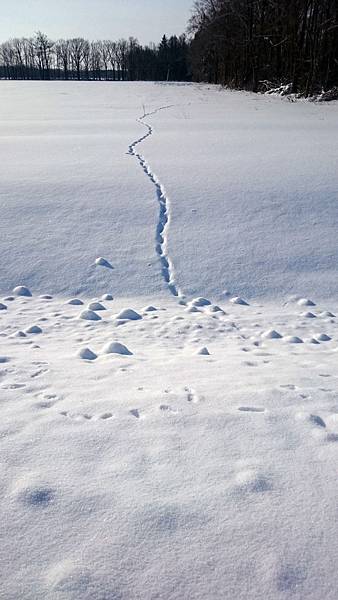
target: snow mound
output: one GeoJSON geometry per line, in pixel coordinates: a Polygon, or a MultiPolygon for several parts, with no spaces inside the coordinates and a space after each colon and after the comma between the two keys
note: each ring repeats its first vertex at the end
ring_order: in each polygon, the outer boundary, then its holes
{"type": "Polygon", "coordinates": [[[315,314],[311,312],[304,312],[303,314],[302,312],[300,316],[304,318],[311,318],[309,319],[317,318],[315,314]]]}
{"type": "Polygon", "coordinates": [[[220,307],[217,305],[211,305],[209,309],[211,313],[218,313],[225,314],[224,310],[220,307]]]}
{"type": "Polygon", "coordinates": [[[142,316],[137,312],[132,309],[128,308],[121,311],[121,312],[117,314],[115,318],[118,320],[132,320],[134,321],[143,319],[142,318],[142,316]]]}
{"type": "Polygon", "coordinates": [[[101,299],[103,301],[113,301],[114,299],[114,297],[110,294],[106,293],[108,294],[104,294],[101,299]]]}
{"type": "Polygon", "coordinates": [[[94,301],[89,304],[87,308],[91,311],[102,311],[106,310],[105,306],[103,306],[100,302],[96,302],[94,301]]]}
{"type": "Polygon", "coordinates": [[[321,343],[315,338],[313,337],[309,339],[309,343],[316,345],[318,345],[321,343]]]}
{"type": "Polygon", "coordinates": [[[25,330],[25,333],[30,334],[40,334],[42,333],[42,329],[37,325],[32,325],[34,326],[31,326],[25,330]]]}
{"type": "Polygon", "coordinates": [[[267,339],[280,339],[283,337],[280,333],[273,329],[270,329],[262,334],[262,338],[267,339]]]}
{"type": "Polygon", "coordinates": [[[320,334],[317,338],[319,341],[324,342],[331,341],[332,338],[326,334],[325,333],[321,333],[323,334],[320,334]]]}
{"type": "Polygon", "coordinates": [[[326,424],[323,419],[319,416],[314,414],[310,414],[308,418],[309,421],[313,424],[319,427],[326,428],[326,424]]]}
{"type": "Polygon", "coordinates": [[[78,352],[77,356],[82,359],[85,360],[93,361],[94,360],[97,358],[97,355],[88,348],[87,347],[82,349],[78,352]]]}
{"type": "Polygon", "coordinates": [[[298,300],[297,304],[300,306],[313,306],[317,305],[311,300],[306,298],[302,298],[298,300]]]}
{"type": "Polygon", "coordinates": [[[305,311],[338,311],[337,245],[338,219],[336,154],[338,147],[338,107],[274,101],[247,93],[221,91],[215,86],[115,82],[114,87],[92,82],[1,82],[0,114],[5,114],[0,135],[2,211],[0,299],[9,308],[0,312],[0,354],[11,361],[0,365],[0,400],[1,474],[1,596],[7,600],[94,600],[132,598],[255,600],[335,600],[338,587],[336,513],[338,486],[334,463],[338,445],[338,319],[299,317],[305,311]],[[144,102],[147,112],[170,103],[173,108],[148,118],[155,135],[134,147],[144,157],[144,171],[126,155],[130,143],[150,131],[135,121],[144,102]],[[99,323],[77,318],[95,300],[107,307],[99,323]],[[121,342],[135,355],[102,354],[107,342],[121,342]],[[33,298],[4,298],[20,282],[33,291],[33,298]],[[143,316],[143,321],[114,320],[115,315],[130,306],[143,316]],[[11,335],[35,323],[44,329],[40,335],[11,335]],[[172,297],[170,280],[180,282],[187,300],[172,297]],[[325,332],[334,339],[314,346],[309,339],[325,332]],[[93,264],[100,254],[113,262],[114,270],[93,264]],[[192,308],[189,302],[202,295],[214,304],[192,308]],[[270,328],[283,334],[281,341],[261,338],[270,328]],[[299,335],[306,343],[295,345],[284,342],[284,335],[299,335]],[[316,298],[317,308],[297,306],[300,298],[316,298]],[[229,302],[237,293],[252,306],[235,306],[229,302]],[[99,356],[92,361],[76,355],[83,349],[99,356]],[[282,305],[288,294],[300,292],[291,305],[282,305]],[[217,301],[231,317],[212,312],[217,301]],[[298,409],[307,412],[303,422],[294,422],[298,409]],[[64,303],[77,296],[83,300],[73,307],[64,303]],[[73,169],[75,137],[79,162],[73,169]],[[45,291],[54,295],[51,301],[38,298],[45,291]],[[194,354],[205,346],[212,356],[194,354]],[[143,312],[147,305],[158,307],[159,312],[143,312]],[[112,290],[114,303],[101,296],[112,290]],[[198,217],[190,218],[191,209],[197,207],[198,217]]]}
{"type": "Polygon", "coordinates": [[[93,311],[91,310],[85,310],[80,313],[79,318],[84,320],[93,321],[98,321],[102,320],[100,316],[93,311]]]}
{"type": "Polygon", "coordinates": [[[0,364],[3,364],[9,362],[9,358],[5,356],[0,356],[0,364]]]}
{"type": "Polygon", "coordinates": [[[303,340],[297,336],[288,336],[284,338],[287,343],[294,344],[302,344],[303,342],[303,340]]]}
{"type": "Polygon", "coordinates": [[[18,338],[23,338],[27,337],[26,333],[23,331],[20,330],[16,332],[13,335],[13,337],[18,338]]]}
{"type": "Polygon", "coordinates": [[[151,305],[146,307],[142,310],[145,312],[156,312],[158,309],[155,307],[151,305]]]}
{"type": "Polygon", "coordinates": [[[6,305],[2,303],[0,303],[0,310],[5,310],[7,309],[7,305],[6,305]]]}
{"type": "Polygon", "coordinates": [[[189,304],[192,306],[198,307],[209,306],[211,305],[211,303],[208,299],[201,297],[200,297],[193,299],[189,304]]]}
{"type": "Polygon", "coordinates": [[[235,297],[231,299],[230,298],[230,302],[235,305],[249,306],[248,302],[243,299],[244,298],[239,297],[235,297]]]}
{"type": "Polygon", "coordinates": [[[77,298],[74,298],[70,300],[67,303],[67,304],[77,306],[83,305],[84,303],[83,301],[77,298]]]}
{"type": "Polygon", "coordinates": [[[18,286],[13,289],[13,293],[17,296],[32,297],[32,294],[28,287],[24,286],[18,286]]]}
{"type": "Polygon", "coordinates": [[[95,263],[97,266],[101,266],[106,268],[113,269],[113,267],[110,262],[106,259],[102,257],[98,257],[95,261],[95,263]]]}
{"type": "Polygon", "coordinates": [[[129,355],[129,356],[133,354],[126,346],[118,342],[109,342],[103,349],[103,353],[106,354],[112,354],[129,355]]]}
{"type": "Polygon", "coordinates": [[[190,306],[184,310],[186,311],[184,312],[191,313],[189,314],[194,313],[200,313],[201,311],[195,306],[190,306]]]}
{"type": "Polygon", "coordinates": [[[272,488],[272,484],[267,477],[259,472],[255,469],[248,469],[239,472],[236,476],[235,480],[238,487],[244,491],[256,493],[260,493],[268,491],[272,488]]]}
{"type": "Polygon", "coordinates": [[[196,354],[199,355],[210,355],[210,353],[207,347],[202,347],[204,348],[199,349],[196,354]]]}
{"type": "Polygon", "coordinates": [[[320,313],[319,316],[325,318],[335,318],[336,315],[329,311],[324,311],[320,313]]]}

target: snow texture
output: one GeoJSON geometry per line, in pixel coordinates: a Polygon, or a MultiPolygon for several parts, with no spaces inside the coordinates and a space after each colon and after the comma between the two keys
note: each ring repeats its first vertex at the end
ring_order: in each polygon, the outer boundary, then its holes
{"type": "Polygon", "coordinates": [[[338,455],[338,353],[337,201],[338,103],[324,105],[222,90],[215,86],[187,84],[52,82],[1,82],[0,106],[0,252],[0,476],[0,599],[12,600],[336,600],[338,585],[337,465],[338,455]]]}

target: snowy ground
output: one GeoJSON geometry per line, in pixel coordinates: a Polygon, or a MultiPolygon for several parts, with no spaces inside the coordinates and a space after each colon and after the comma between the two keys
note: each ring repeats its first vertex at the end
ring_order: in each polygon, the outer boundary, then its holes
{"type": "Polygon", "coordinates": [[[267,600],[336,600],[338,587],[337,463],[338,455],[338,353],[337,200],[338,107],[268,98],[192,85],[32,83],[3,83],[0,104],[1,205],[0,238],[0,475],[0,598],[6,600],[158,600],[267,600]],[[11,292],[18,284],[30,287],[33,297],[11,292]],[[114,352],[114,342],[125,345],[125,355],[114,352]],[[192,300],[203,295],[209,303],[192,300]]]}

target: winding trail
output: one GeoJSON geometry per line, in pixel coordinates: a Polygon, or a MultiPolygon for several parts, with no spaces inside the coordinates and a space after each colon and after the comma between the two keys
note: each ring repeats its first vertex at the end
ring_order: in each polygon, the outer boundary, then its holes
{"type": "Polygon", "coordinates": [[[143,155],[137,152],[137,146],[148,138],[153,135],[153,128],[144,119],[163,110],[170,109],[173,105],[159,107],[154,111],[144,114],[136,120],[147,129],[147,133],[137,140],[130,144],[128,153],[136,158],[144,172],[150,180],[155,188],[157,198],[159,205],[159,218],[156,230],[156,253],[160,259],[162,275],[172,295],[178,298],[183,298],[183,294],[176,282],[173,263],[168,253],[168,232],[170,221],[170,202],[164,187],[147,162],[143,155]]]}

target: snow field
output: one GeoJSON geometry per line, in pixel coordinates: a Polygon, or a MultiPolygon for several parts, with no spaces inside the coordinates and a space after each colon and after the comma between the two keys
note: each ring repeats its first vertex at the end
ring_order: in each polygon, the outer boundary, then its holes
{"type": "Polygon", "coordinates": [[[191,600],[336,600],[338,547],[336,522],[338,427],[338,382],[336,365],[338,348],[336,248],[337,172],[333,158],[337,151],[337,104],[316,106],[193,85],[38,83],[2,83],[0,150],[1,154],[0,289],[0,543],[1,598],[29,600],[191,600]]]}
{"type": "Polygon", "coordinates": [[[83,307],[69,304],[68,299],[14,296],[1,316],[0,351],[1,360],[0,381],[2,412],[0,435],[3,456],[2,473],[1,527],[3,539],[10,540],[2,548],[1,562],[6,598],[133,598],[142,597],[250,598],[319,597],[334,598],[336,533],[332,524],[336,493],[335,461],[338,445],[337,368],[338,330],[336,317],[320,316],[338,305],[316,305],[316,319],[306,319],[295,300],[276,311],[276,306],[222,304],[222,311],[213,311],[214,305],[195,301],[197,312],[190,313],[170,298],[149,309],[140,298],[107,301],[100,322],[78,319],[83,307]],[[121,313],[134,310],[141,318],[120,320],[121,313]],[[300,345],[288,343],[288,336],[298,336],[305,342],[300,345]],[[27,332],[33,326],[43,329],[39,335],[27,332]],[[282,338],[268,334],[274,326],[282,338]],[[332,339],[318,342],[323,333],[332,339]]]}

